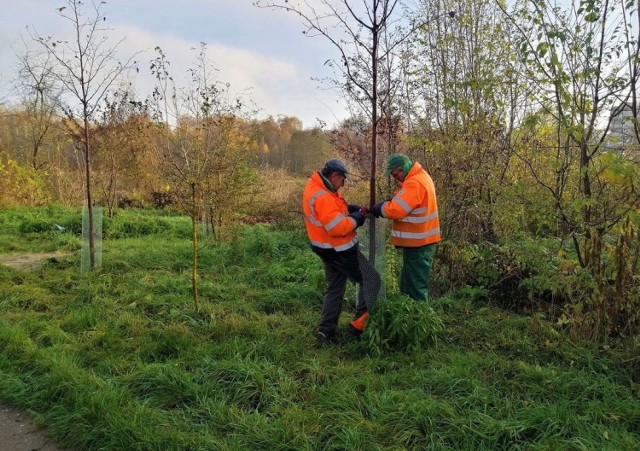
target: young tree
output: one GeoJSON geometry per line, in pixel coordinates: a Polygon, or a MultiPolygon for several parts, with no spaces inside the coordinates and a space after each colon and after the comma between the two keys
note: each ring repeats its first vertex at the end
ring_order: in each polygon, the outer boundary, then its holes
{"type": "Polygon", "coordinates": [[[86,203],[88,215],[90,268],[94,268],[96,264],[95,236],[91,171],[93,124],[101,103],[108,91],[124,72],[132,67],[133,55],[123,63],[116,58],[116,51],[122,40],[110,47],[107,35],[110,30],[104,26],[106,19],[101,7],[107,2],[91,2],[89,6],[80,0],[65,0],[66,6],[57,7],[57,14],[68,22],[74,37],[67,39],[57,39],[41,35],[35,30],[30,31],[31,36],[43,51],[42,58],[51,64],[48,76],[63,92],[57,99],[61,110],[68,119],[64,122],[76,145],[83,155],[86,203]]]}
{"type": "Polygon", "coordinates": [[[152,72],[156,77],[157,83],[152,100],[152,105],[157,117],[164,119],[164,133],[159,150],[161,163],[165,174],[171,185],[172,192],[179,204],[192,218],[192,292],[195,310],[199,312],[198,278],[198,226],[205,215],[213,222],[215,216],[218,226],[237,209],[244,193],[251,185],[253,175],[249,162],[252,153],[248,151],[252,145],[241,131],[241,117],[246,108],[240,99],[232,99],[229,94],[229,85],[217,81],[213,76],[214,69],[206,54],[206,44],[202,43],[196,58],[196,66],[190,69],[191,83],[183,89],[176,88],[169,70],[169,62],[161,48],[155,48],[159,55],[151,63],[152,72]]]}
{"type": "Polygon", "coordinates": [[[524,94],[518,86],[516,75],[509,62],[516,56],[510,38],[509,24],[500,19],[500,11],[493,0],[471,0],[461,3],[457,1],[456,21],[441,17],[456,4],[450,0],[420,0],[418,8],[413,12],[412,22],[425,24],[417,28],[403,55],[405,62],[405,87],[403,107],[408,117],[408,151],[427,165],[439,189],[438,200],[444,234],[447,238],[438,254],[452,262],[459,260],[446,254],[450,251],[455,252],[467,243],[478,243],[495,240],[493,209],[497,189],[508,167],[509,157],[505,138],[513,126],[518,101],[524,94]],[[446,246],[451,241],[457,242],[455,247],[446,246]],[[436,17],[428,23],[426,17],[436,17]]]}
{"type": "MultiPolygon", "coordinates": [[[[589,275],[589,284],[585,289],[587,299],[579,301],[579,311],[586,311],[589,333],[596,338],[605,338],[622,324],[629,330],[640,326],[637,302],[620,304],[617,294],[611,291],[611,280],[633,280],[637,275],[637,268],[629,264],[638,246],[607,246],[609,242],[637,232],[640,227],[636,213],[640,200],[637,166],[607,149],[604,143],[614,115],[608,114],[619,103],[636,104],[636,90],[640,53],[638,30],[633,31],[633,17],[638,14],[637,2],[615,2],[607,0],[587,0],[573,3],[564,8],[544,2],[530,1],[517,4],[512,11],[502,10],[518,30],[521,61],[525,66],[524,74],[532,87],[531,93],[540,113],[531,115],[524,125],[534,131],[550,117],[554,120],[554,143],[545,150],[553,156],[553,172],[547,176],[540,170],[534,154],[519,152],[518,157],[529,169],[533,180],[541,186],[554,210],[564,236],[572,241],[578,265],[589,275]]],[[[623,298],[632,294],[633,284],[629,284],[623,298]]],[[[526,143],[512,143],[513,148],[526,148],[526,143]]]]}
{"type": "Polygon", "coordinates": [[[19,56],[19,70],[16,87],[22,98],[22,104],[27,121],[28,143],[30,150],[30,162],[33,168],[37,170],[42,169],[48,162],[42,160],[41,154],[53,127],[60,123],[57,109],[60,97],[60,87],[56,86],[50,74],[53,68],[51,55],[45,55],[43,60],[33,56],[33,52],[27,50],[25,54],[19,56]]]}
{"type": "MultiPolygon", "coordinates": [[[[370,144],[369,205],[374,206],[376,199],[376,180],[378,149],[378,128],[381,119],[380,110],[387,112],[390,120],[394,118],[393,111],[394,73],[398,66],[394,61],[395,52],[411,33],[397,28],[402,18],[401,0],[363,0],[359,3],[346,0],[320,0],[312,4],[307,1],[293,2],[288,0],[266,1],[257,0],[254,4],[259,7],[269,8],[297,14],[306,27],[304,34],[310,37],[322,36],[332,44],[338,52],[339,58],[325,63],[330,65],[342,79],[330,81],[340,87],[349,99],[353,100],[360,113],[366,114],[370,120],[370,144]]],[[[375,263],[375,221],[370,228],[370,247],[369,258],[375,263]]]]}
{"type": "Polygon", "coordinates": [[[158,192],[158,183],[149,179],[157,179],[157,165],[154,160],[151,133],[153,128],[146,103],[134,101],[134,96],[127,87],[114,92],[106,98],[95,130],[94,169],[96,184],[101,189],[102,202],[106,205],[110,218],[120,200],[128,199],[141,200],[153,192],[158,192]]]}

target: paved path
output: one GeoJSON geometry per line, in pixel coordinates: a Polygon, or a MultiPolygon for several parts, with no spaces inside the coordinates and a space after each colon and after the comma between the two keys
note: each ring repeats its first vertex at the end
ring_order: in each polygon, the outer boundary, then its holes
{"type": "Polygon", "coordinates": [[[64,449],[57,446],[53,440],[47,436],[45,432],[34,425],[31,417],[4,404],[0,404],[0,451],[64,451],[64,449]]]}

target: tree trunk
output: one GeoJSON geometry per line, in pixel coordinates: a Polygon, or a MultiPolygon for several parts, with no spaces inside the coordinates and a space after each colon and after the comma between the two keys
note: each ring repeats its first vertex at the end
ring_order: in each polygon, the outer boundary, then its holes
{"type": "Polygon", "coordinates": [[[93,204],[91,186],[91,180],[90,155],[89,126],[88,115],[85,105],[84,114],[84,128],[83,132],[84,146],[85,172],[88,221],[90,271],[94,269],[96,265],[95,238],[95,230],[93,210],[93,204]]]}
{"type": "MultiPolygon", "coordinates": [[[[374,23],[372,29],[372,85],[373,87],[371,95],[372,110],[371,119],[371,160],[369,209],[371,210],[376,201],[375,190],[376,183],[377,151],[377,128],[378,122],[377,117],[378,115],[377,110],[378,92],[377,88],[378,84],[378,25],[374,23]]],[[[375,218],[370,219],[369,234],[369,259],[371,264],[375,267],[376,255],[376,223],[375,218]]],[[[376,15],[375,5],[372,17],[375,21],[376,15]]]]}
{"type": "Polygon", "coordinates": [[[196,182],[191,184],[192,192],[192,209],[191,213],[192,219],[192,249],[193,253],[192,268],[192,293],[194,304],[195,312],[199,314],[198,274],[198,234],[197,230],[198,224],[198,213],[197,190],[196,182]]]}

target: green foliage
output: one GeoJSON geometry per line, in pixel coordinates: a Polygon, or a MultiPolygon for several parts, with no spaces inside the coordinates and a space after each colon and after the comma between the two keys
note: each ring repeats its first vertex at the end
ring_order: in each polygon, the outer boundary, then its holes
{"type": "Polygon", "coordinates": [[[242,231],[235,246],[237,250],[237,257],[242,261],[255,258],[280,259],[288,253],[291,249],[293,244],[288,237],[281,233],[279,234],[271,233],[269,227],[265,225],[258,225],[255,227],[247,228],[242,231]]]}
{"type": "Polygon", "coordinates": [[[31,206],[42,205],[49,201],[43,174],[32,167],[20,164],[18,161],[11,159],[5,160],[0,158],[0,206],[5,206],[27,205],[31,206]]]}
{"type": "Polygon", "coordinates": [[[464,256],[462,260],[467,283],[456,291],[459,295],[469,300],[480,300],[493,302],[501,307],[516,311],[537,311],[539,302],[561,303],[579,294],[571,284],[572,277],[577,277],[578,272],[569,250],[564,249],[558,241],[553,239],[522,239],[502,244],[485,243],[469,246],[458,250],[459,255],[464,256]]]}
{"type": "Polygon", "coordinates": [[[395,295],[377,304],[370,317],[364,336],[371,352],[376,355],[397,351],[406,352],[416,352],[427,349],[431,345],[435,344],[437,338],[443,329],[443,323],[439,316],[427,302],[418,302],[402,295],[395,295]]]}
{"type": "MultiPolygon", "coordinates": [[[[187,218],[180,216],[172,216],[165,212],[155,212],[151,210],[131,209],[117,211],[113,218],[104,217],[103,222],[103,228],[104,238],[120,239],[162,234],[178,237],[190,237],[191,231],[191,224],[187,218]]],[[[3,216],[1,225],[3,229],[25,234],[49,234],[53,236],[57,234],[81,235],[82,231],[82,214],[76,209],[59,206],[45,206],[34,208],[20,208],[9,210],[7,214],[3,216]]]]}
{"type": "Polygon", "coordinates": [[[466,285],[456,290],[456,295],[465,300],[472,301],[486,301],[489,296],[489,290],[484,286],[480,286],[466,285]]]}
{"type": "Polygon", "coordinates": [[[611,336],[635,334],[639,324],[638,308],[640,299],[637,283],[635,260],[621,257],[637,253],[636,229],[630,219],[620,226],[622,230],[616,240],[614,235],[606,237],[600,245],[603,279],[598,279],[590,269],[579,265],[571,241],[565,242],[552,238],[522,238],[498,244],[486,243],[456,248],[457,267],[460,272],[456,275],[462,282],[455,288],[455,293],[466,300],[490,304],[518,312],[549,311],[559,324],[576,334],[605,341],[611,336]]]}
{"type": "Polygon", "coordinates": [[[54,231],[60,231],[56,224],[60,226],[70,233],[80,233],[81,223],[81,216],[77,209],[70,208],[57,205],[49,205],[41,207],[19,207],[8,210],[2,215],[0,225],[3,230],[21,233],[40,233],[54,231]]]}
{"type": "MultiPolygon", "coordinates": [[[[600,100],[632,88],[633,76],[621,55],[627,54],[637,58],[637,48],[628,25],[636,10],[629,10],[621,3],[608,3],[586,0],[575,11],[547,3],[523,4],[507,15],[517,29],[522,68],[543,89],[532,89],[525,92],[541,110],[525,121],[523,127],[512,135],[510,147],[516,157],[507,176],[513,180],[513,186],[503,193],[507,202],[518,208],[510,195],[517,194],[521,201],[521,213],[528,226],[520,231],[516,224],[503,235],[504,241],[511,240],[514,232],[556,237],[564,242],[529,275],[524,277],[520,286],[535,295],[545,291],[561,297],[565,308],[563,323],[571,326],[575,333],[604,342],[611,336],[633,335],[638,331],[637,294],[631,280],[637,281],[638,268],[623,262],[637,261],[638,249],[628,239],[637,225],[630,219],[638,204],[638,166],[633,153],[609,151],[601,138],[602,125],[597,118],[608,117],[609,122],[604,124],[615,135],[615,121],[623,119],[609,114],[610,108],[621,112],[624,105],[600,100]],[[590,89],[594,84],[604,88],[597,92],[590,89]],[[569,241],[572,248],[570,252],[564,244],[569,241]],[[623,231],[618,225],[627,222],[623,231]]],[[[502,208],[496,211],[496,218],[509,211],[502,208]]]]}
{"type": "Polygon", "coordinates": [[[191,222],[186,218],[178,216],[161,216],[142,210],[128,209],[118,211],[116,215],[112,218],[104,218],[103,223],[103,229],[104,237],[113,239],[124,238],[131,238],[149,235],[168,235],[180,238],[189,238],[191,235],[191,222]]]}
{"type": "Polygon", "coordinates": [[[73,251],[79,249],[80,245],[81,216],[78,210],[60,206],[51,205],[43,207],[19,207],[4,211],[0,218],[0,251],[5,252],[41,250],[41,252],[64,251],[73,251]],[[15,239],[16,234],[20,234],[24,237],[19,241],[15,239]]]}
{"type": "Polygon", "coordinates": [[[250,273],[250,281],[263,286],[285,288],[288,284],[295,283],[310,284],[315,288],[319,288],[323,282],[323,275],[322,268],[317,258],[308,247],[308,240],[303,230],[297,230],[295,233],[275,230],[273,226],[257,225],[252,227],[247,227],[242,230],[233,246],[229,256],[236,264],[243,265],[249,263],[253,265],[260,262],[255,273],[250,273]]]}
{"type": "MultiPolygon", "coordinates": [[[[311,273],[322,279],[322,265],[309,249],[303,231],[266,226],[246,226],[232,242],[208,245],[201,250],[202,310],[194,315],[190,302],[190,240],[170,232],[110,240],[101,273],[80,274],[76,255],[33,272],[0,267],[0,399],[31,412],[61,445],[74,449],[543,449],[573,448],[577,442],[587,449],[633,449],[639,441],[638,366],[634,346],[601,348],[569,337],[563,327],[541,315],[521,316],[468,302],[452,295],[420,303],[397,295],[379,303],[361,340],[342,341],[333,346],[316,349],[312,332],[320,313],[323,284],[314,285],[311,273]],[[308,274],[298,272],[306,263],[308,274]]],[[[17,247],[37,248],[31,234],[17,232],[18,224],[39,212],[0,211],[0,236],[9,227],[17,247]]],[[[340,325],[347,325],[352,313],[346,307],[340,325]]],[[[540,255],[527,248],[529,254],[528,266],[540,255]]]]}

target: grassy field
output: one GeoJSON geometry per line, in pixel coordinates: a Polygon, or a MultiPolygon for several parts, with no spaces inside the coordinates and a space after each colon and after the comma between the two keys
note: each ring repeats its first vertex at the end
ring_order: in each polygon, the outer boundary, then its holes
{"type": "MultiPolygon", "coordinates": [[[[380,305],[364,338],[318,348],[311,333],[319,317],[324,279],[321,264],[308,248],[302,227],[252,225],[238,230],[235,240],[205,246],[200,257],[201,312],[195,314],[190,293],[190,221],[185,218],[131,210],[104,221],[103,268],[96,273],[80,274],[80,212],[68,209],[48,207],[34,210],[18,209],[0,212],[0,254],[64,252],[67,256],[50,258],[39,269],[21,270],[0,265],[0,400],[30,411],[62,445],[81,450],[517,450],[640,450],[640,373],[607,349],[569,341],[560,328],[538,316],[518,316],[446,296],[420,305],[393,293],[380,305]]],[[[350,287],[342,324],[346,324],[353,310],[355,291],[350,287]]]]}

